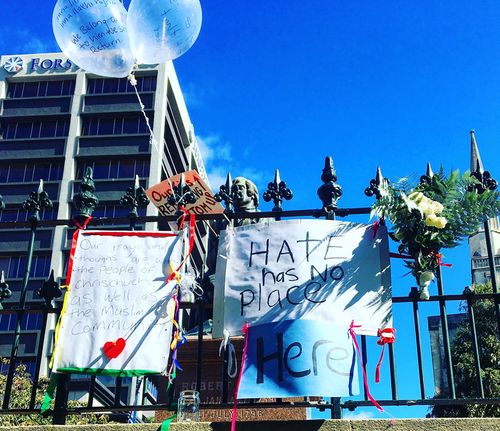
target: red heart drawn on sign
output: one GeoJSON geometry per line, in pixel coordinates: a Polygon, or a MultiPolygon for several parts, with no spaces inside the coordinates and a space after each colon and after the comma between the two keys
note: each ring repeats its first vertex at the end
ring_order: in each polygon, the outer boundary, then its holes
{"type": "Polygon", "coordinates": [[[110,359],[116,358],[121,354],[124,349],[126,345],[126,340],[122,338],[118,338],[115,342],[110,341],[106,342],[103,347],[103,351],[106,357],[110,359]]]}

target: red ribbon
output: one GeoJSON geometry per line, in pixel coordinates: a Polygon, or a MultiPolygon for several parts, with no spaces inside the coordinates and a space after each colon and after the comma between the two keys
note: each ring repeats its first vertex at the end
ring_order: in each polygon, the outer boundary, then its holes
{"type": "Polygon", "coordinates": [[[377,344],[382,346],[381,355],[376,367],[375,378],[375,382],[378,383],[380,382],[380,370],[381,366],[384,356],[385,344],[393,344],[395,341],[395,334],[396,330],[393,328],[384,328],[383,330],[379,329],[377,334],[380,338],[377,340],[377,344]]]}
{"type": "Polygon", "coordinates": [[[237,413],[237,398],[240,384],[245,364],[247,354],[248,340],[248,335],[249,325],[246,321],[242,329],[242,332],[245,337],[245,342],[243,350],[241,363],[240,370],[236,384],[235,388],[234,397],[234,402],[232,414],[231,427],[231,431],[235,431],[236,427],[237,413]]]}
{"type": "Polygon", "coordinates": [[[74,224],[78,227],[73,234],[68,263],[66,282],[66,285],[70,285],[74,256],[76,249],[77,241],[81,230],[85,230],[92,218],[92,216],[88,216],[82,225],[76,220],[74,220],[74,224]]]}
{"type": "Polygon", "coordinates": [[[447,267],[452,267],[452,264],[447,263],[443,263],[442,261],[443,255],[440,253],[433,253],[433,255],[437,258],[438,266],[447,267]]]}
{"type": "Polygon", "coordinates": [[[362,362],[361,357],[361,353],[358,342],[357,343],[355,328],[360,328],[362,325],[355,325],[353,320],[349,328],[349,333],[352,339],[360,361],[362,365],[362,369],[364,385],[365,390],[367,396],[372,403],[380,412],[384,412],[384,409],[380,405],[373,397],[370,392],[368,382],[365,366],[362,362]]]}
{"type": "Polygon", "coordinates": [[[373,239],[375,239],[376,238],[380,223],[378,222],[380,221],[374,221],[373,226],[373,239]]]}

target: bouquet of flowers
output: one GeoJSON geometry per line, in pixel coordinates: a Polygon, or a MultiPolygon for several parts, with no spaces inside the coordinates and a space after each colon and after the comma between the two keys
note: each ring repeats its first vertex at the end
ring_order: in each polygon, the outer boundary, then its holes
{"type": "Polygon", "coordinates": [[[372,208],[372,214],[391,221],[393,231],[389,234],[392,239],[400,244],[398,248],[399,253],[409,257],[404,261],[419,285],[421,299],[429,299],[428,286],[434,278],[441,263],[440,248],[451,248],[457,246],[461,239],[476,232],[482,222],[489,218],[497,216],[500,209],[498,194],[495,190],[481,188],[481,184],[475,176],[468,173],[462,175],[456,170],[446,177],[441,169],[440,173],[422,177],[420,184],[411,187],[407,178],[392,184],[385,182],[379,186],[380,196],[372,208]]]}

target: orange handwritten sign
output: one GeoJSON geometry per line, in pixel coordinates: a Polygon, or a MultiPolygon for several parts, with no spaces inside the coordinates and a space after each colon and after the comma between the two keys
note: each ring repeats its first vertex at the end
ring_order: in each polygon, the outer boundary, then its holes
{"type": "MultiPolygon", "coordinates": [[[[188,212],[196,214],[221,213],[225,210],[220,203],[216,201],[211,190],[201,177],[194,169],[183,173],[185,182],[197,196],[197,201],[193,204],[186,204],[185,207],[188,212]]],[[[146,193],[150,200],[158,209],[161,215],[174,215],[177,209],[176,205],[172,205],[167,202],[169,197],[172,193],[172,188],[178,185],[182,174],[178,174],[146,190],[146,193]]]]}

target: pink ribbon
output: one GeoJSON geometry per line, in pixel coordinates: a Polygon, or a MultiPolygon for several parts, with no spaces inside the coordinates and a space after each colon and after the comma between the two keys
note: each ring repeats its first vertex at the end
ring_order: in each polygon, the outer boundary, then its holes
{"type": "MultiPolygon", "coordinates": [[[[363,376],[364,386],[367,396],[372,403],[380,412],[384,412],[384,410],[376,400],[372,396],[369,389],[368,380],[366,372],[365,366],[362,362],[360,348],[356,338],[355,328],[360,328],[362,325],[355,325],[353,320],[350,325],[349,329],[349,333],[352,339],[360,361],[362,364],[362,370],[363,376]]],[[[230,430],[233,431],[235,430],[230,430]]]]}
{"type": "Polygon", "coordinates": [[[234,397],[234,402],[232,414],[231,431],[235,431],[236,427],[237,413],[237,398],[240,384],[245,364],[246,357],[247,353],[248,341],[248,335],[249,325],[246,321],[242,329],[242,332],[245,337],[245,342],[242,357],[240,370],[235,388],[234,397]]]}

